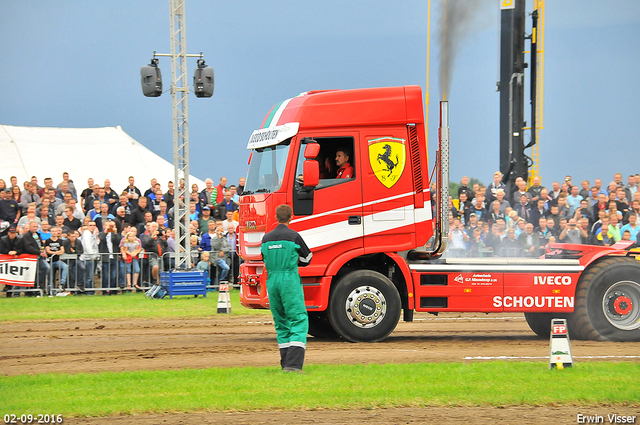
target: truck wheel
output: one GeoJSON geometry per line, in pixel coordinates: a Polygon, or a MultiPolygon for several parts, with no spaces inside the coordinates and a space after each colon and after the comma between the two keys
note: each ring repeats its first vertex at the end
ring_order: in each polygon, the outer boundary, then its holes
{"type": "Polygon", "coordinates": [[[630,257],[608,257],[598,262],[583,275],[577,286],[574,312],[570,316],[569,320],[574,333],[577,339],[621,341],[640,341],[640,262],[630,257]]]}
{"type": "Polygon", "coordinates": [[[395,328],[399,320],[401,311],[401,302],[399,294],[396,288],[388,278],[377,272],[369,270],[359,270],[350,273],[341,278],[333,291],[330,299],[328,317],[333,328],[339,335],[352,342],[375,342],[386,338],[395,328]]]}
{"type": "Polygon", "coordinates": [[[551,320],[554,318],[564,318],[566,317],[560,314],[550,313],[524,313],[525,318],[531,330],[540,337],[545,338],[549,338],[551,330],[551,320]]]}
{"type": "Polygon", "coordinates": [[[317,338],[330,339],[334,339],[339,337],[338,335],[329,322],[326,312],[308,312],[309,323],[309,327],[308,334],[312,336],[317,338]]]}

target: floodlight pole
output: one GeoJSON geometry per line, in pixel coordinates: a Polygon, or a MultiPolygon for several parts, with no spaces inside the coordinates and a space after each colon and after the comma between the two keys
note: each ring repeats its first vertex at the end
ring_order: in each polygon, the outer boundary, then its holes
{"type": "Polygon", "coordinates": [[[173,117],[173,151],[175,184],[174,207],[174,222],[176,249],[175,258],[175,269],[179,269],[183,265],[191,269],[189,218],[190,214],[189,152],[188,111],[188,97],[189,89],[186,70],[187,64],[187,57],[195,57],[202,58],[202,54],[187,54],[186,45],[186,31],[185,0],[169,0],[170,18],[171,54],[159,54],[154,52],[154,56],[166,56],[171,58],[172,80],[171,86],[173,117]],[[184,178],[184,185],[179,184],[184,178]]]}

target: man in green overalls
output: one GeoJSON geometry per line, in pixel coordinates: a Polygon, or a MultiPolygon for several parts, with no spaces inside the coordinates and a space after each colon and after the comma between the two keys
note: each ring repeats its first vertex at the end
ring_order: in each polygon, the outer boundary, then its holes
{"type": "Polygon", "coordinates": [[[261,250],[265,266],[267,270],[267,289],[270,307],[274,320],[281,357],[281,364],[283,371],[292,372],[301,372],[303,367],[308,329],[308,315],[306,311],[304,296],[301,280],[298,270],[298,266],[306,266],[311,262],[312,254],[302,238],[298,233],[288,227],[292,214],[292,208],[283,204],[276,207],[276,218],[279,224],[274,230],[266,234],[262,240],[261,250]]]}

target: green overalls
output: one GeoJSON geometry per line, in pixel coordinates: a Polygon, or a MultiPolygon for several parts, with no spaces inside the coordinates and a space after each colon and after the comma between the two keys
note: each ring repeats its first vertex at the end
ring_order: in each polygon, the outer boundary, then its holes
{"type": "Polygon", "coordinates": [[[281,224],[273,231],[266,234],[262,241],[261,250],[265,266],[267,270],[267,289],[270,307],[273,317],[277,334],[277,339],[281,354],[281,364],[283,368],[296,369],[302,369],[307,340],[308,326],[308,317],[305,305],[303,288],[298,270],[298,265],[308,265],[312,254],[298,233],[281,224]]]}

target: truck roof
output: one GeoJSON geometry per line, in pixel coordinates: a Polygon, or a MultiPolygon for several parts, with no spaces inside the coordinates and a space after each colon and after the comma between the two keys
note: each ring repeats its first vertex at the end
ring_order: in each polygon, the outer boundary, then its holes
{"type": "Polygon", "coordinates": [[[423,107],[421,90],[420,86],[403,86],[399,87],[372,88],[345,90],[310,91],[279,103],[272,108],[264,119],[261,128],[269,128],[288,123],[299,122],[301,128],[320,128],[353,127],[364,125],[380,125],[418,123],[423,123],[423,107]]]}

